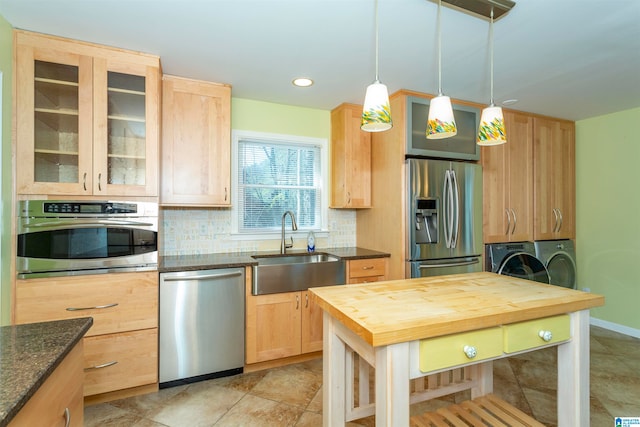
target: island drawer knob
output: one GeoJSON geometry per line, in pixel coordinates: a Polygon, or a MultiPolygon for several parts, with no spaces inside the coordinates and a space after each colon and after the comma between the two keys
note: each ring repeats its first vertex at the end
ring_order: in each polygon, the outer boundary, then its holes
{"type": "Polygon", "coordinates": [[[464,346],[463,350],[466,356],[470,359],[471,359],[475,358],[477,354],[477,350],[476,347],[467,345],[465,346],[464,346]]]}
{"type": "Polygon", "coordinates": [[[551,331],[545,330],[540,330],[538,335],[543,341],[548,342],[552,340],[553,336],[551,331]]]}

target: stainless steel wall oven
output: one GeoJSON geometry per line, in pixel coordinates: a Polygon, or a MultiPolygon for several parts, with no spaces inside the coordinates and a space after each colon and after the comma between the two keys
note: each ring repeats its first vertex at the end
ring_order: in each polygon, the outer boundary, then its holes
{"type": "Polygon", "coordinates": [[[110,272],[139,271],[157,269],[158,204],[149,202],[29,200],[28,200],[18,202],[17,249],[16,269],[19,278],[106,273],[110,272]]]}

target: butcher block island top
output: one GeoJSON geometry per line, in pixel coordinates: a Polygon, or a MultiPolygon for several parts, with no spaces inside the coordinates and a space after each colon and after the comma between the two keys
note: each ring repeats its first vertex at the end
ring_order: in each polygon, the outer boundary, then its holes
{"type": "Polygon", "coordinates": [[[355,285],[311,288],[312,298],[322,308],[369,344],[375,347],[468,331],[578,311],[604,305],[604,296],[487,272],[399,280],[355,285]]]}

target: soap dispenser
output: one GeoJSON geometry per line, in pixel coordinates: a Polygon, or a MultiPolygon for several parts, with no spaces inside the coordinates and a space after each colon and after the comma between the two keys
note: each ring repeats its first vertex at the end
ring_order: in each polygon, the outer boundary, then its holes
{"type": "Polygon", "coordinates": [[[313,231],[309,231],[307,238],[307,250],[309,253],[313,253],[315,250],[315,237],[313,231]]]}

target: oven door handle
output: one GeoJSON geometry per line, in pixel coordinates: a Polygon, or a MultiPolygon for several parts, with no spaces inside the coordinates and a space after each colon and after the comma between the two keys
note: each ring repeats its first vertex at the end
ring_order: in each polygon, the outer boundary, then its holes
{"type": "Polygon", "coordinates": [[[22,229],[37,228],[46,228],[65,227],[69,226],[76,227],[90,227],[94,226],[99,227],[103,227],[115,225],[146,227],[152,226],[155,224],[148,222],[142,222],[123,220],[97,220],[99,221],[92,220],[74,219],[76,220],[60,221],[52,221],[36,223],[32,223],[23,225],[22,229]]]}

